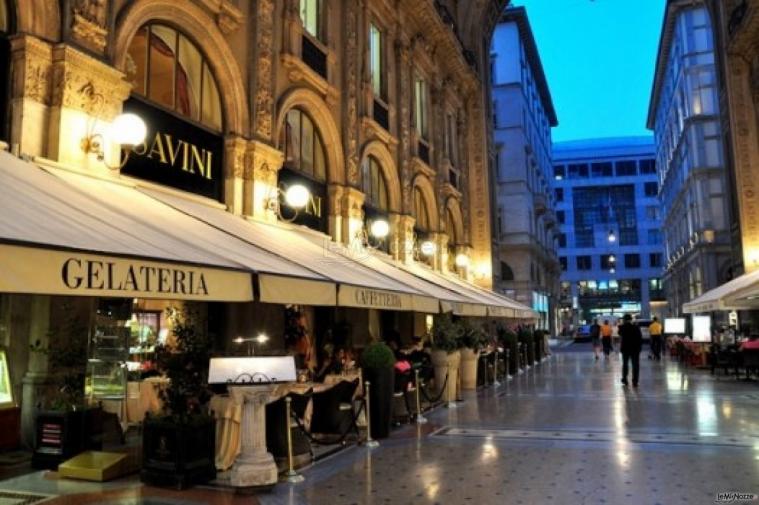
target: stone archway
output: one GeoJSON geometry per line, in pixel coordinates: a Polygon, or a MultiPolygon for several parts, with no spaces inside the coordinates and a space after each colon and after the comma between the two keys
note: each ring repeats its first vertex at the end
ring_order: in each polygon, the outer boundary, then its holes
{"type": "Polygon", "coordinates": [[[379,162],[386,183],[389,203],[389,211],[395,213],[400,213],[402,205],[401,190],[401,185],[394,159],[385,144],[377,140],[372,140],[363,147],[361,154],[361,158],[362,164],[367,157],[372,156],[379,162]]]}
{"type": "Polygon", "coordinates": [[[277,106],[275,139],[278,143],[283,128],[287,112],[293,108],[299,108],[308,114],[318,128],[325,151],[327,162],[327,181],[331,184],[344,184],[345,180],[344,160],[343,156],[341,135],[336,125],[329,107],[319,95],[310,89],[299,87],[288,91],[279,98],[277,106]]]}
{"type": "Polygon", "coordinates": [[[218,84],[224,115],[224,130],[226,134],[246,135],[249,128],[248,106],[241,72],[224,36],[217,27],[213,19],[191,2],[181,2],[181,8],[175,0],[137,0],[127,4],[117,17],[114,42],[110,56],[115,67],[124,72],[128,47],[137,30],[145,24],[152,22],[163,22],[173,26],[190,38],[204,54],[218,84]]]}
{"type": "Polygon", "coordinates": [[[445,207],[446,211],[450,213],[454,230],[445,229],[453,245],[462,245],[465,241],[463,218],[459,200],[453,196],[450,196],[446,201],[445,207]]]}
{"type": "Polygon", "coordinates": [[[440,219],[435,192],[432,184],[429,178],[423,174],[418,174],[413,180],[410,190],[417,188],[421,191],[426,205],[431,227],[431,231],[436,231],[440,229],[440,219]]]}

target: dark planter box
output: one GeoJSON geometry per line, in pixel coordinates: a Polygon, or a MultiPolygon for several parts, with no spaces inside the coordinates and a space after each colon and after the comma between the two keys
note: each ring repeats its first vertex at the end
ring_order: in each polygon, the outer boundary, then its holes
{"type": "Polygon", "coordinates": [[[370,410],[371,434],[373,438],[381,439],[389,436],[392,418],[395,372],[393,367],[382,369],[368,368],[364,369],[364,380],[370,382],[370,410]]]}
{"type": "Polygon", "coordinates": [[[154,417],[146,416],[143,426],[143,465],[141,473],[142,482],[152,485],[184,489],[191,486],[208,482],[216,477],[215,458],[215,420],[209,416],[197,416],[181,422],[169,417],[154,417]]]}
{"type": "Polygon", "coordinates": [[[102,410],[98,408],[70,411],[40,411],[36,417],[36,448],[32,458],[32,467],[36,469],[47,469],[56,470],[59,464],[86,450],[99,450],[102,446],[102,410]]]}

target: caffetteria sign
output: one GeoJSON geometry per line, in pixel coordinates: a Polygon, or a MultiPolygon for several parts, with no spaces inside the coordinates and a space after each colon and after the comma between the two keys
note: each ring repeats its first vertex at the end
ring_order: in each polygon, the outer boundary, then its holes
{"type": "Polygon", "coordinates": [[[124,110],[139,115],[146,123],[147,131],[144,143],[134,147],[125,166],[120,170],[123,174],[136,177],[219,200],[221,199],[223,186],[223,138],[132,96],[124,105],[124,110]]]}

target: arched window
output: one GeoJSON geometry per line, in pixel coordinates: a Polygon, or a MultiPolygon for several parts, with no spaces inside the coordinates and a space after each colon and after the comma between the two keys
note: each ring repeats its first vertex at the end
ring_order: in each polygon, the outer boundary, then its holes
{"type": "Polygon", "coordinates": [[[425,231],[426,232],[430,230],[430,221],[425,198],[421,190],[417,186],[414,189],[414,205],[413,209],[415,220],[415,228],[421,231],[425,231]]]}
{"type": "Polygon", "coordinates": [[[287,166],[319,181],[326,181],[326,169],[325,154],[322,140],[318,131],[310,117],[300,109],[294,108],[287,113],[285,124],[281,131],[280,146],[284,148],[286,157],[284,162],[287,166]]]}
{"type": "Polygon", "coordinates": [[[501,268],[501,279],[504,281],[514,281],[514,275],[513,271],[509,265],[506,262],[502,261],[500,262],[501,268]]]}
{"type": "Polygon", "coordinates": [[[128,50],[127,67],[127,75],[133,86],[133,92],[184,116],[218,131],[222,130],[222,111],[218,87],[206,59],[192,41],[171,27],[160,24],[150,24],[142,27],[135,35],[128,50]]]}
{"type": "Polygon", "coordinates": [[[363,190],[365,194],[365,205],[382,212],[387,212],[389,208],[389,200],[385,178],[380,165],[376,158],[369,156],[365,158],[363,166],[363,190]]]}

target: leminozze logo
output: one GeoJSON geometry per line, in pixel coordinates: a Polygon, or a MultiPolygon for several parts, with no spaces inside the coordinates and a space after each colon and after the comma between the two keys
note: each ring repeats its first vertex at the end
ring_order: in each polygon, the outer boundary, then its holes
{"type": "Polygon", "coordinates": [[[740,502],[759,501],[759,495],[751,493],[731,492],[725,492],[717,494],[715,502],[720,503],[729,503],[740,502]]]}

